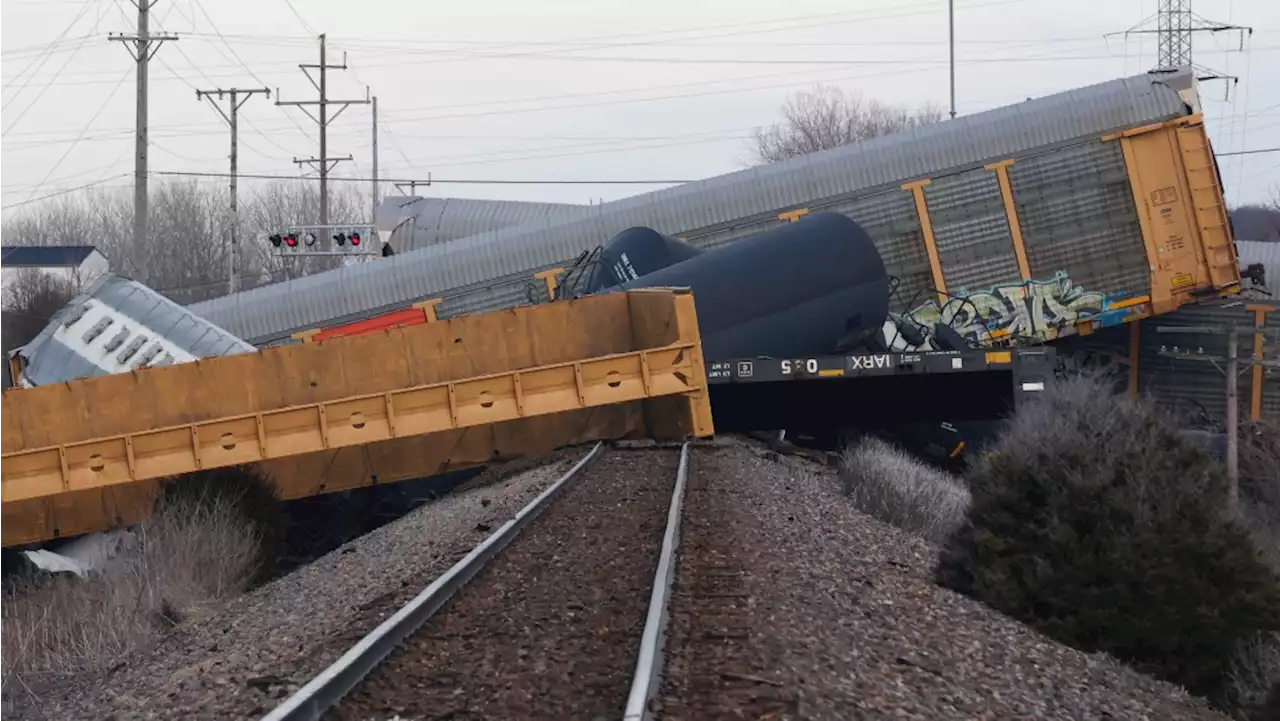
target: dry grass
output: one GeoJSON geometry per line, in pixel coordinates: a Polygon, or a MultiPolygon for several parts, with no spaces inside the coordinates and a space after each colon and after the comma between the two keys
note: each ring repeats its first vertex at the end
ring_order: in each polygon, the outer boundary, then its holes
{"type": "Polygon", "coordinates": [[[954,476],[937,469],[878,439],[868,437],[843,452],[840,464],[840,476],[844,494],[852,499],[856,507],[869,515],[935,543],[941,543],[963,521],[970,502],[970,493],[962,481],[954,476]]]}
{"type": "Polygon", "coordinates": [[[244,511],[244,484],[216,488],[206,483],[193,490],[168,495],[156,514],[137,528],[138,542],[104,568],[91,572],[85,580],[69,574],[36,576],[3,595],[3,676],[5,705],[38,703],[46,694],[74,682],[84,682],[110,669],[132,652],[153,643],[168,629],[187,619],[204,615],[246,590],[261,566],[262,533],[244,511]]]}
{"type": "Polygon", "coordinates": [[[1280,633],[1273,632],[1265,634],[1260,634],[1241,645],[1232,659],[1228,673],[1233,715],[1243,720],[1267,718],[1263,713],[1269,698],[1280,683],[1280,633]]]}

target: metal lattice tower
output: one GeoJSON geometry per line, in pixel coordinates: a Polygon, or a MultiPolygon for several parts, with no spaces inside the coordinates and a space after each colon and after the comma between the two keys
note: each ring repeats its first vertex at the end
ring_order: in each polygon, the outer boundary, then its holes
{"type": "Polygon", "coordinates": [[[1167,70],[1192,65],[1192,38],[1194,17],[1191,8],[1191,0],[1161,0],[1159,9],[1157,13],[1158,53],[1157,69],[1167,70]]]}
{"type": "Polygon", "coordinates": [[[1158,58],[1154,71],[1166,71],[1189,67],[1195,69],[1199,80],[1223,79],[1238,82],[1237,78],[1197,65],[1193,58],[1193,37],[1195,33],[1234,31],[1240,31],[1240,50],[1243,50],[1245,33],[1252,34],[1252,27],[1209,21],[1195,14],[1192,9],[1192,0],[1159,0],[1159,8],[1155,13],[1123,33],[1127,36],[1133,34],[1156,34],[1158,42],[1158,58]]]}

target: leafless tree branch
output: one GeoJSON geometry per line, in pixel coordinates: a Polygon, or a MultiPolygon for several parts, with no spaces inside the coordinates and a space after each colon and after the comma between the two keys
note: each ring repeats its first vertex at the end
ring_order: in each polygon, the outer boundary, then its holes
{"type": "Polygon", "coordinates": [[[931,105],[914,110],[901,106],[888,105],[874,100],[864,100],[860,95],[834,86],[818,85],[814,89],[796,94],[781,109],[782,120],[770,127],[757,129],[753,138],[755,159],[761,163],[769,163],[865,140],[940,121],[944,115],[941,109],[931,105]]]}

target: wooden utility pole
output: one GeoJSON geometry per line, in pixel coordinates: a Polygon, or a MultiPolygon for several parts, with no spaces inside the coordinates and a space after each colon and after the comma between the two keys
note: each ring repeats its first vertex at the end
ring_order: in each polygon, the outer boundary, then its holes
{"type": "Polygon", "coordinates": [[[238,110],[253,94],[263,94],[270,97],[270,90],[265,88],[257,89],[244,89],[232,88],[228,90],[220,89],[202,91],[196,90],[197,100],[208,97],[211,104],[229,125],[231,138],[230,147],[230,224],[228,257],[229,269],[228,292],[235,293],[238,289],[238,202],[237,198],[238,158],[238,110]],[[215,94],[220,101],[225,94],[229,96],[228,110],[224,111],[211,97],[215,94]]]}
{"type": "MultiPolygon", "coordinates": [[[[1228,478],[1228,510],[1233,516],[1239,514],[1239,404],[1238,379],[1241,372],[1242,360],[1239,356],[1239,339],[1243,334],[1259,338],[1262,332],[1261,327],[1245,328],[1233,324],[1227,327],[1201,326],[1156,326],[1156,332],[1198,335],[1226,336],[1227,353],[1225,357],[1205,354],[1201,351],[1194,353],[1176,348],[1168,349],[1162,346],[1158,354],[1178,360],[1207,362],[1219,369],[1226,376],[1226,433],[1227,447],[1225,460],[1228,478]]],[[[1242,362],[1246,369],[1261,368],[1280,368],[1280,360],[1265,360],[1262,356],[1262,346],[1260,341],[1255,343],[1254,353],[1242,362]]]]}
{"type": "Polygon", "coordinates": [[[1226,382],[1227,404],[1226,412],[1227,434],[1227,456],[1226,461],[1228,480],[1228,506],[1233,514],[1239,511],[1239,426],[1238,389],[1239,367],[1239,338],[1233,326],[1227,333],[1227,342],[1228,350],[1226,372],[1226,382]]]}
{"type": "Polygon", "coordinates": [[[149,28],[150,11],[157,0],[131,0],[138,10],[137,31],[134,35],[110,34],[108,40],[123,42],[136,62],[136,100],[134,238],[140,247],[145,247],[148,230],[148,158],[147,154],[148,140],[148,64],[165,40],[178,40],[177,35],[165,34],[151,34],[149,28]]]}
{"type": "MultiPolygon", "coordinates": [[[[353,159],[350,155],[343,157],[332,157],[328,155],[327,126],[340,115],[342,111],[353,104],[369,104],[368,94],[364,100],[332,100],[328,99],[327,78],[327,69],[347,69],[345,55],[341,65],[327,63],[326,37],[323,33],[319,37],[319,64],[298,64],[304,73],[316,88],[319,94],[318,100],[306,101],[276,101],[276,106],[297,106],[309,115],[319,126],[319,156],[305,159],[293,159],[298,165],[307,164],[317,169],[320,180],[320,225],[328,225],[329,221],[327,188],[329,171],[340,161],[353,159]],[[341,105],[332,116],[327,115],[329,105],[341,105]],[[307,106],[317,106],[317,114],[313,115],[307,106]],[[310,74],[312,69],[318,70],[318,79],[310,74]]],[[[280,94],[277,88],[277,99],[280,94]]]]}
{"type": "Polygon", "coordinates": [[[379,159],[378,150],[378,130],[377,121],[378,117],[377,102],[377,98],[375,95],[372,99],[372,197],[372,210],[370,218],[370,224],[376,224],[376,212],[379,204],[378,191],[378,163],[379,159]]]}

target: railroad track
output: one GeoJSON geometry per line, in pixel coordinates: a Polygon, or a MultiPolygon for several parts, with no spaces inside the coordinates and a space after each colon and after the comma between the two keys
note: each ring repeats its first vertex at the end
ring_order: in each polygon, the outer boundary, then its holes
{"type": "Polygon", "coordinates": [[[680,522],[690,463],[690,446],[641,450],[607,449],[599,443],[570,470],[435,581],[267,716],[264,721],[399,719],[547,718],[564,719],[622,718],[643,721],[659,688],[664,655],[664,635],[676,569],[680,522]]]}

